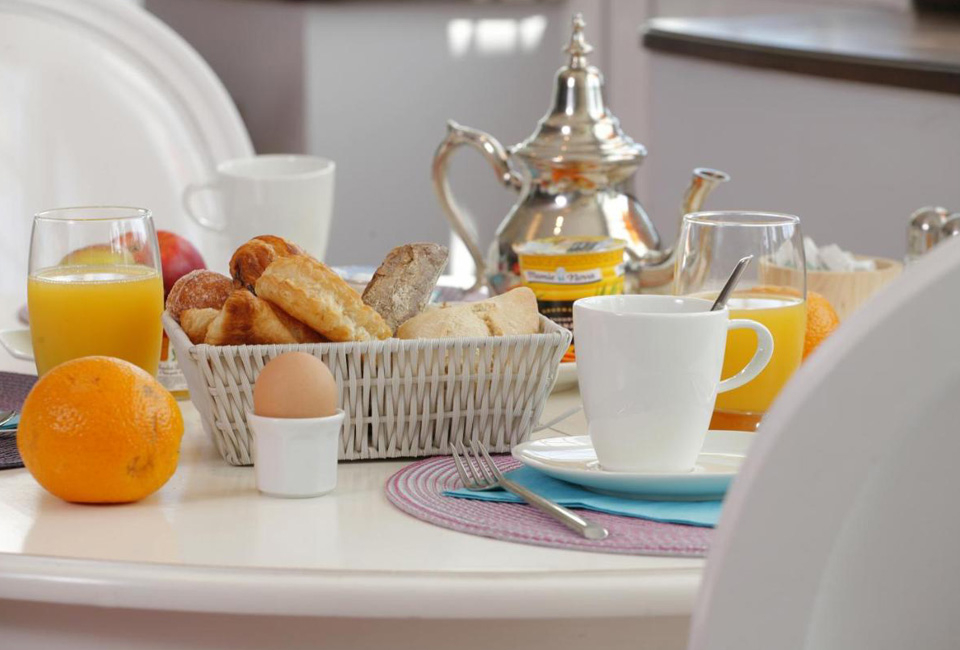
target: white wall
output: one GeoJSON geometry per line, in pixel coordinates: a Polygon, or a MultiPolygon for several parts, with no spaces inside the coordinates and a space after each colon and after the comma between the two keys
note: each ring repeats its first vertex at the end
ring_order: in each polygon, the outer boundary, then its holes
{"type": "Polygon", "coordinates": [[[932,203],[960,209],[960,98],[952,95],[900,89],[718,64],[668,55],[654,55],[652,62],[652,90],[651,119],[657,126],[650,144],[652,153],[647,172],[654,192],[649,206],[668,240],[676,233],[676,218],[670,214],[693,166],[704,165],[722,168],[733,176],[733,181],[717,191],[710,201],[710,207],[788,212],[801,216],[804,233],[823,243],[835,241],[857,253],[901,257],[905,251],[905,233],[909,214],[918,207],[932,203]]]}
{"type": "MultiPolygon", "coordinates": [[[[560,0],[532,3],[395,2],[285,3],[268,0],[147,0],[147,6],[188,38],[219,73],[238,102],[260,151],[308,151],[338,160],[336,215],[329,258],[333,262],[375,264],[392,245],[413,240],[447,241],[450,235],[433,193],[429,173],[433,152],[443,136],[447,118],[491,132],[507,146],[526,138],[548,107],[554,71],[564,62],[561,53],[573,10],[586,11],[587,37],[598,49],[590,58],[606,72],[608,103],[629,134],[648,147],[650,155],[638,175],[638,192],[668,242],[674,237],[677,205],[693,165],[729,166],[736,179],[713,196],[709,205],[797,210],[818,239],[835,239],[866,252],[899,254],[906,215],[920,205],[938,201],[960,208],[942,174],[953,158],[930,158],[923,148],[944,137],[938,111],[951,111],[955,98],[722,66],[694,72],[697,62],[673,60],[656,76],[651,69],[653,55],[640,46],[640,25],[654,15],[727,15],[752,12],[795,11],[813,6],[866,5],[905,11],[911,0],[792,0],[560,0]],[[496,47],[496,34],[539,16],[546,22],[542,37],[536,47],[496,47]],[[487,36],[481,49],[475,35],[462,53],[448,35],[454,24],[478,29],[483,20],[487,36]],[[843,177],[858,180],[847,187],[828,178],[829,160],[843,161],[843,177]],[[724,123],[713,125],[704,106],[725,105],[724,123]],[[800,150],[777,153],[776,142],[800,138],[800,150]],[[886,141],[899,141],[903,153],[883,154],[886,141]],[[788,181],[790,168],[810,169],[808,176],[788,181]],[[851,167],[876,171],[877,187],[871,173],[849,175],[851,167]],[[899,192],[891,193],[889,174],[896,174],[899,192]],[[768,110],[782,116],[767,127],[768,110]],[[863,212],[883,223],[861,223],[863,212]],[[788,103],[769,95],[773,87],[788,103]],[[838,151],[828,149],[835,136],[838,151]]],[[[485,245],[516,197],[498,183],[478,155],[464,151],[452,160],[452,185],[462,204],[475,215],[485,245]]]]}
{"type": "MultiPolygon", "coordinates": [[[[554,71],[563,63],[561,50],[569,36],[570,2],[512,4],[424,3],[359,3],[310,5],[306,27],[306,76],[309,150],[338,160],[336,214],[329,260],[335,263],[377,263],[392,246],[415,240],[449,241],[449,233],[432,188],[429,171],[434,153],[444,136],[447,119],[490,132],[508,146],[527,138],[550,104],[554,71]],[[529,29],[531,36],[525,45],[515,31],[529,29]],[[470,37],[456,39],[457,29],[470,37]],[[536,39],[537,25],[542,25],[542,36],[536,39]]],[[[492,239],[494,231],[518,196],[502,186],[477,152],[463,150],[451,160],[451,183],[461,204],[475,216],[484,248],[492,239]]],[[[599,21],[587,17],[597,35],[599,21]]]]}
{"type": "MultiPolygon", "coordinates": [[[[528,137],[550,104],[553,76],[564,60],[561,50],[568,39],[572,12],[585,12],[589,39],[598,45],[597,60],[604,56],[602,3],[598,0],[558,0],[534,3],[393,2],[283,3],[270,0],[147,0],[146,6],[188,39],[223,79],[244,116],[258,151],[305,151],[333,158],[338,164],[334,222],[328,261],[339,264],[376,264],[393,245],[416,240],[450,241],[450,233],[433,192],[429,173],[433,154],[444,136],[447,119],[488,131],[508,146],[528,137]],[[472,32],[466,40],[451,33],[466,29],[472,32]]],[[[517,197],[500,185],[478,154],[464,150],[451,161],[451,182],[462,204],[476,217],[484,246],[517,197]]]]}
{"type": "Polygon", "coordinates": [[[709,198],[707,207],[793,211],[801,216],[806,232],[825,244],[833,239],[858,252],[899,257],[904,254],[906,221],[911,212],[924,204],[939,203],[960,211],[960,186],[955,181],[960,164],[960,100],[955,96],[853,83],[724,65],[649,52],[639,47],[639,25],[652,16],[725,16],[750,13],[794,12],[812,7],[869,6],[906,12],[911,0],[782,1],[774,0],[609,0],[607,42],[612,53],[607,71],[609,102],[628,132],[648,147],[649,155],[639,173],[639,195],[668,243],[676,237],[678,203],[693,166],[715,166],[731,173],[735,178],[709,198]]]}

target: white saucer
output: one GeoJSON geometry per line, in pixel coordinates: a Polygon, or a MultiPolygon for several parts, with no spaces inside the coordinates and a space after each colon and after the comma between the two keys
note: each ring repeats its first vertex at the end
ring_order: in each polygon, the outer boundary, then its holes
{"type": "Polygon", "coordinates": [[[578,385],[578,379],[576,362],[560,362],[558,372],[551,392],[558,392],[568,390],[578,385]]]}
{"type": "Polygon", "coordinates": [[[577,484],[593,491],[634,498],[655,498],[661,500],[689,500],[722,497],[739,469],[756,434],[733,431],[709,431],[695,469],[684,473],[636,473],[607,471],[600,467],[589,436],[563,436],[524,442],[513,448],[512,455],[521,462],[554,478],[577,484]]]}
{"type": "Polygon", "coordinates": [[[34,361],[34,354],[32,344],[31,334],[29,329],[7,329],[0,332],[0,343],[14,358],[30,361],[34,361]]]}

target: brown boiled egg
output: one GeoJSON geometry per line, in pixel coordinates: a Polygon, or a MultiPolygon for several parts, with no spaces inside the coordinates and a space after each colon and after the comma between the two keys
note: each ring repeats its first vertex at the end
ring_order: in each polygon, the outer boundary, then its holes
{"type": "Polygon", "coordinates": [[[259,416],[277,418],[312,418],[332,416],[336,413],[338,392],[334,377],[326,365],[316,357],[304,352],[283,353],[266,364],[260,373],[253,390],[254,413],[259,416]]]}

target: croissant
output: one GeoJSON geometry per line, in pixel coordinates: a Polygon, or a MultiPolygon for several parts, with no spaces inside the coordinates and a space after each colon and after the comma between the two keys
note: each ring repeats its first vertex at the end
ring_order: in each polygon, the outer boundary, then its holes
{"type": "Polygon", "coordinates": [[[209,325],[204,342],[211,345],[234,345],[281,344],[319,342],[324,340],[322,336],[308,326],[292,317],[279,308],[243,289],[238,289],[233,292],[224,304],[222,309],[209,325]]]}
{"type": "Polygon", "coordinates": [[[229,269],[236,288],[242,288],[254,293],[256,281],[267,267],[278,258],[295,255],[306,255],[305,251],[298,246],[280,237],[271,235],[260,235],[241,245],[234,253],[229,262],[229,269]]]}
{"type": "Polygon", "coordinates": [[[217,318],[222,311],[214,308],[201,308],[199,309],[188,309],[182,312],[180,316],[180,325],[192,343],[196,344],[203,343],[206,337],[211,322],[217,318]]]}
{"type": "Polygon", "coordinates": [[[389,338],[393,331],[374,309],[363,303],[361,296],[333,271],[322,263],[308,256],[281,257],[268,266],[256,282],[256,293],[332,341],[364,341],[389,338]]]}

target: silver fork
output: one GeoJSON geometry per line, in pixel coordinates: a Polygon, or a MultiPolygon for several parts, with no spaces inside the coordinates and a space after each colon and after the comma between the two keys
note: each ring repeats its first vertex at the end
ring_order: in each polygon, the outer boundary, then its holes
{"type": "Polygon", "coordinates": [[[499,487],[519,496],[527,502],[588,539],[598,540],[608,537],[607,529],[586,519],[506,478],[498,468],[483,446],[473,442],[471,446],[473,453],[473,457],[461,442],[453,446],[453,455],[458,474],[465,488],[472,491],[484,491],[499,487]]]}
{"type": "MultiPolygon", "coordinates": [[[[10,411],[0,411],[0,426],[4,425],[17,415],[17,411],[14,410],[10,411]]],[[[4,431],[0,430],[0,437],[15,435],[17,431],[16,429],[12,429],[4,431]]]]}

